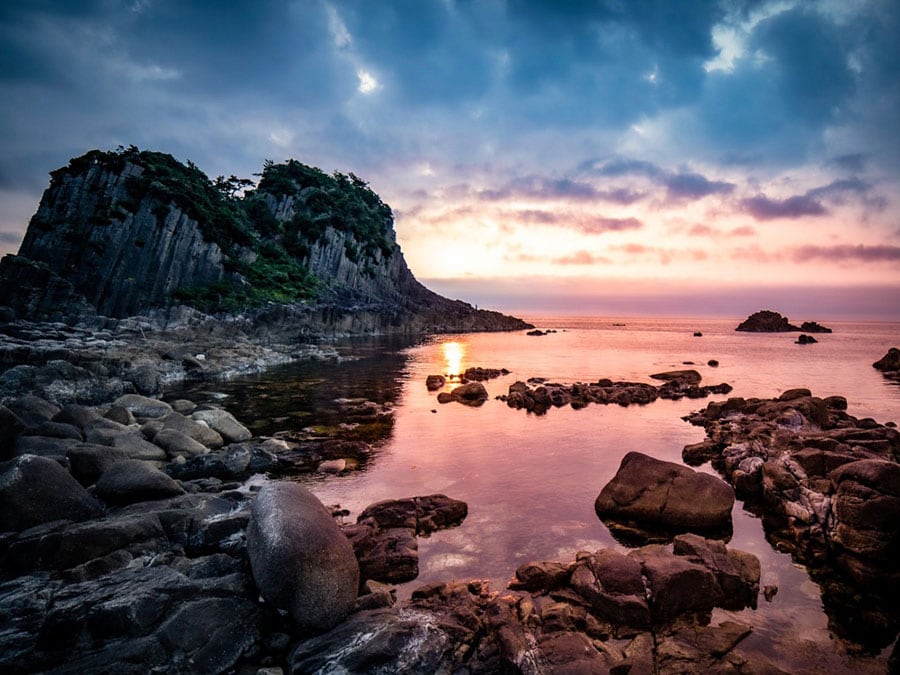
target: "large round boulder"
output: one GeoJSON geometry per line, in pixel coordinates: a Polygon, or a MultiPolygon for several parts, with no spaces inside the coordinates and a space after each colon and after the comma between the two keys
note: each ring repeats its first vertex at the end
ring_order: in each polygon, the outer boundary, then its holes
{"type": "Polygon", "coordinates": [[[596,513],[605,522],[620,523],[655,530],[713,532],[731,529],[731,512],[735,499],[733,489],[720,479],[674,463],[661,461],[638,452],[630,452],[623,459],[615,476],[602,490],[595,502],[596,513]]]}
{"type": "Polygon", "coordinates": [[[258,494],[253,505],[247,531],[247,545],[253,576],[263,598],[277,608],[288,611],[300,628],[309,631],[321,631],[332,627],[344,619],[352,609],[356,600],[359,581],[359,568],[352,546],[331,515],[313,494],[298,484],[286,482],[266,484],[258,494]]]}
{"type": "Polygon", "coordinates": [[[53,520],[84,520],[102,515],[102,507],[56,460],[28,454],[0,464],[0,532],[24,530],[53,520]]]}

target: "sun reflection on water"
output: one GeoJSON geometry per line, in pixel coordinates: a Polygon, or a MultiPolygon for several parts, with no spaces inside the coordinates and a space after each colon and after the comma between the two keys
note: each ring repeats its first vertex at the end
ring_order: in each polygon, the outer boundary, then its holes
{"type": "Polygon", "coordinates": [[[445,372],[449,377],[458,376],[463,372],[462,367],[466,352],[466,347],[465,343],[455,341],[443,342],[441,348],[443,358],[446,364],[446,368],[445,372]]]}

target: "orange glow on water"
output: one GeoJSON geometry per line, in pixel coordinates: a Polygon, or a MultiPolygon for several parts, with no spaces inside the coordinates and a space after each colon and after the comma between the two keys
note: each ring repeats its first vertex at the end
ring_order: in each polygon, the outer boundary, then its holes
{"type": "Polygon", "coordinates": [[[441,353],[446,365],[445,373],[449,376],[459,376],[463,371],[462,365],[466,354],[466,347],[465,343],[454,341],[441,343],[441,353]]]}

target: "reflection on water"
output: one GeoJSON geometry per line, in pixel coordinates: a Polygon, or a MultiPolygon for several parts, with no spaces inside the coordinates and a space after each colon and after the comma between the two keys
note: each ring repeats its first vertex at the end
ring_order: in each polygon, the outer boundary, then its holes
{"type": "MultiPolygon", "coordinates": [[[[594,500],[628,451],[641,451],[663,460],[680,462],[683,445],[703,440],[703,431],[682,421],[681,417],[706,404],[702,401],[659,401],[644,407],[591,406],[583,410],[554,409],[542,417],[514,412],[494,398],[516,380],[538,375],[566,383],[604,378],[649,382],[649,373],[678,368],[689,360],[708,384],[728,381],[737,396],[774,396],[789,388],[808,385],[817,396],[847,395],[851,414],[885,421],[900,418],[900,391],[870,366],[896,341],[897,326],[840,325],[810,348],[793,346],[794,336],[735,334],[733,322],[695,321],[667,322],[629,319],[627,327],[597,322],[544,325],[561,331],[538,339],[520,334],[482,334],[437,338],[413,344],[366,342],[343,346],[361,358],[351,361],[295,364],[252,378],[177,393],[199,401],[216,391],[228,395],[221,402],[257,434],[311,430],[315,433],[365,439],[378,449],[358,470],[335,475],[298,476],[325,504],[341,504],[353,517],[375,501],[441,492],[469,503],[469,515],[462,525],[419,540],[420,576],[399,589],[402,598],[418,585],[454,578],[485,578],[501,590],[518,565],[531,560],[573,560],[576,552],[604,547],[626,550],[593,513],[594,500]],[[457,374],[473,366],[511,369],[512,374],[485,383],[491,398],[480,408],[438,403],[424,385],[427,374],[457,374]],[[388,408],[387,424],[357,419],[347,428],[346,407],[368,401],[388,408]],[[717,368],[705,365],[712,358],[722,365],[717,368]]],[[[785,554],[776,552],[766,540],[760,520],[736,504],[733,512],[734,532],[729,546],[754,553],[762,562],[762,584],[779,586],[771,604],[761,599],[759,609],[727,614],[755,628],[747,647],[769,655],[793,672],[813,672],[804,660],[814,653],[833,670],[872,669],[872,664],[846,655],[846,647],[832,637],[819,586],[785,554]]]]}
{"type": "Polygon", "coordinates": [[[466,349],[465,343],[457,341],[449,341],[441,343],[441,352],[446,365],[444,372],[449,379],[454,379],[458,381],[460,375],[463,371],[462,365],[465,358],[466,349]]]}

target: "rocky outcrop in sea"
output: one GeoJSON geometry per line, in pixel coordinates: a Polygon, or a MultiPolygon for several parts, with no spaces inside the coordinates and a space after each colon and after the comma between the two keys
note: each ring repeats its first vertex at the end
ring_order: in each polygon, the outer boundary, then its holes
{"type": "Polygon", "coordinates": [[[799,327],[790,323],[788,319],[777,312],[769,310],[762,310],[751,315],[737,327],[735,331],[752,332],[797,332],[802,331],[806,333],[832,333],[831,329],[814,322],[805,322],[799,327]]]}

